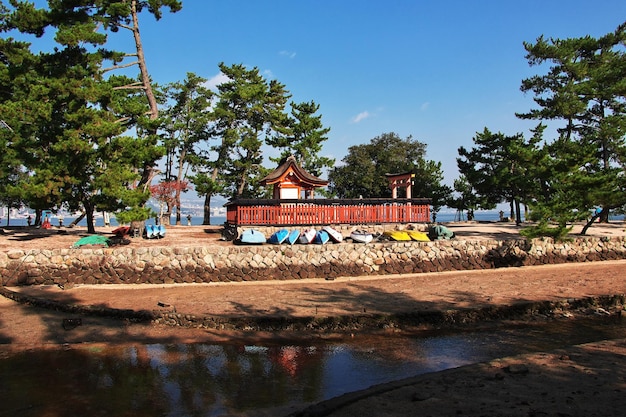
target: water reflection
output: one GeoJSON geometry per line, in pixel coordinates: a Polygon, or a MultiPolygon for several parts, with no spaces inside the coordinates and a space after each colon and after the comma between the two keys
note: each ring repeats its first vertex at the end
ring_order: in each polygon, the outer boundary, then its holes
{"type": "Polygon", "coordinates": [[[529,351],[544,350],[601,339],[626,337],[624,325],[599,323],[566,323],[515,327],[469,332],[430,332],[414,337],[372,336],[355,338],[344,342],[314,345],[260,346],[192,344],[150,345],[81,345],[68,349],[49,349],[2,356],[0,360],[0,415],[40,416],[97,415],[134,416],[181,416],[262,415],[265,411],[296,404],[301,405],[319,401],[376,384],[419,374],[529,351]]]}

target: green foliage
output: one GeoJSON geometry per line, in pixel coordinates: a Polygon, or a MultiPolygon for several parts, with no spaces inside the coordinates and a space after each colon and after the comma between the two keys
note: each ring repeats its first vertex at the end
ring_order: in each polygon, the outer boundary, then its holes
{"type": "Polygon", "coordinates": [[[360,198],[391,197],[391,190],[385,174],[394,174],[410,172],[415,174],[413,190],[417,197],[433,198],[433,206],[443,205],[449,193],[449,188],[441,185],[442,176],[440,163],[425,160],[426,145],[409,137],[402,139],[395,133],[387,133],[374,138],[367,144],[352,146],[348,149],[348,153],[342,160],[343,164],[333,169],[329,175],[329,188],[332,193],[341,198],[360,198]]]}
{"type": "Polygon", "coordinates": [[[319,177],[325,168],[331,168],[336,161],[331,158],[320,156],[323,144],[328,139],[326,136],[331,128],[324,128],[321,119],[321,115],[315,116],[319,109],[319,105],[312,101],[298,104],[291,102],[291,116],[284,119],[278,119],[282,122],[276,125],[276,136],[266,138],[267,144],[281,150],[281,156],[269,159],[277,163],[291,155],[295,156],[299,164],[308,172],[319,177]]]}
{"type": "Polygon", "coordinates": [[[430,160],[420,159],[412,170],[415,175],[413,181],[414,195],[418,197],[425,197],[431,199],[431,204],[434,220],[436,220],[436,216],[439,211],[449,200],[452,194],[452,189],[448,186],[442,183],[444,179],[441,162],[437,162],[430,160]]]}
{"type": "Polygon", "coordinates": [[[215,126],[213,135],[221,138],[221,143],[212,149],[217,153],[217,159],[206,163],[206,167],[214,172],[212,179],[224,184],[224,191],[232,197],[252,198],[265,192],[259,189],[258,182],[263,174],[262,162],[263,158],[261,147],[276,130],[283,127],[281,123],[286,119],[281,115],[290,96],[284,85],[274,80],[268,82],[260,74],[258,68],[248,69],[240,64],[230,66],[220,63],[220,70],[229,80],[218,86],[218,99],[213,113],[215,126]]]}
{"type": "Polygon", "coordinates": [[[151,208],[144,206],[140,207],[135,207],[116,213],[116,220],[121,224],[127,224],[136,221],[144,221],[157,215],[151,208]]]}
{"type": "MultiPolygon", "coordinates": [[[[185,181],[189,167],[201,164],[201,160],[196,148],[203,142],[207,141],[210,136],[209,128],[211,119],[210,109],[213,93],[203,85],[207,80],[192,73],[188,73],[184,81],[170,84],[166,90],[171,104],[164,112],[166,121],[164,144],[166,149],[165,176],[165,181],[176,181],[180,183],[185,181]]],[[[173,205],[176,209],[176,225],[181,223],[181,186],[176,189],[173,205]]],[[[168,204],[168,213],[172,211],[172,204],[168,204]]]]}
{"type": "Polygon", "coordinates": [[[456,193],[455,197],[451,195],[445,203],[449,207],[454,208],[461,213],[467,211],[467,220],[472,220],[474,216],[474,212],[481,204],[481,198],[475,191],[465,177],[462,175],[454,181],[454,190],[456,193]]]}
{"type": "Polygon", "coordinates": [[[7,147],[15,151],[10,170],[26,173],[12,189],[20,189],[20,197],[33,209],[64,207],[86,211],[89,229],[93,233],[93,212],[96,208],[113,211],[123,207],[143,204],[148,197],[141,189],[132,189],[139,177],[137,171],[143,169],[143,174],[149,174],[154,163],[163,153],[156,133],[161,121],[145,117],[147,100],[140,101],[128,88],[125,77],[104,78],[103,62],[108,59],[119,63],[125,54],[105,49],[107,34],[98,30],[104,22],[104,29],[122,27],[144,8],[159,18],[161,7],[165,6],[176,12],[181,6],[181,2],[149,0],[133,2],[118,1],[52,2],[48,2],[48,8],[37,8],[29,2],[15,1],[0,17],[0,31],[14,30],[39,37],[51,34],[58,45],[53,50],[32,54],[29,44],[17,42],[10,38],[0,40],[3,52],[0,66],[0,111],[13,127],[14,136],[7,138],[7,147]],[[141,136],[136,140],[123,136],[124,130],[135,127],[141,136]]]}
{"type": "Polygon", "coordinates": [[[514,203],[517,208],[516,213],[516,221],[520,222],[521,214],[519,210],[519,201],[526,201],[533,190],[534,186],[531,173],[533,166],[532,161],[537,158],[538,149],[537,144],[542,140],[541,135],[535,135],[531,140],[526,141],[522,134],[507,136],[501,133],[493,133],[486,128],[481,133],[477,133],[473,140],[475,145],[471,150],[461,147],[457,150],[460,156],[457,160],[459,171],[478,196],[475,201],[476,206],[482,209],[492,209],[499,203],[507,201],[514,203]]]}
{"type": "Polygon", "coordinates": [[[555,225],[549,225],[547,221],[543,221],[535,225],[523,228],[520,231],[520,235],[521,235],[529,239],[532,239],[542,237],[549,237],[557,241],[564,241],[568,240],[568,234],[572,231],[572,226],[567,227],[561,224],[555,225]]]}
{"type": "Polygon", "coordinates": [[[626,83],[626,54],[623,47],[626,40],[626,23],[619,26],[616,31],[596,39],[589,36],[567,39],[545,39],[542,35],[534,44],[525,43],[529,65],[549,65],[547,73],[531,77],[522,81],[521,91],[532,92],[538,108],[517,116],[524,119],[561,120],[565,125],[558,130],[559,136],[551,143],[545,146],[542,158],[536,161],[535,168],[540,187],[533,203],[534,211],[547,219],[559,217],[577,219],[585,218],[591,207],[600,206],[605,220],[609,210],[626,205],[626,179],[624,173],[626,162],[626,83]]]}

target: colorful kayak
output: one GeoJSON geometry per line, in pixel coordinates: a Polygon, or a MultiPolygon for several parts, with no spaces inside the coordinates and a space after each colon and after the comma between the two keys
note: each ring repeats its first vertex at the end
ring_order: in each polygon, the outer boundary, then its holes
{"type": "Polygon", "coordinates": [[[304,244],[308,244],[312,243],[315,238],[316,234],[316,230],[314,229],[305,229],[301,234],[298,240],[299,243],[304,244]]]}
{"type": "Polygon", "coordinates": [[[113,234],[119,236],[125,236],[129,234],[130,232],[130,227],[128,226],[121,226],[111,231],[113,234]]]}
{"type": "Polygon", "coordinates": [[[411,240],[418,241],[430,241],[430,240],[427,233],[414,230],[406,230],[407,233],[411,239],[411,240]]]}
{"type": "Polygon", "coordinates": [[[403,230],[392,230],[390,231],[384,231],[383,235],[390,238],[395,241],[410,241],[412,240],[407,231],[403,230]]]}
{"type": "Polygon", "coordinates": [[[258,230],[248,229],[249,230],[244,230],[241,234],[239,238],[239,243],[244,244],[261,244],[266,242],[266,238],[264,234],[258,230]]]}
{"type": "Polygon", "coordinates": [[[272,234],[268,239],[268,243],[275,244],[281,244],[285,242],[289,235],[289,231],[286,229],[280,229],[272,234]]]}
{"type": "Polygon", "coordinates": [[[155,232],[155,226],[148,224],[149,225],[145,225],[145,227],[144,234],[146,239],[152,239],[156,237],[157,232],[155,232]]]}
{"type": "Polygon", "coordinates": [[[370,243],[373,239],[373,235],[370,233],[366,231],[362,230],[356,230],[352,232],[351,231],[350,237],[354,243],[370,243]]]}
{"type": "Polygon", "coordinates": [[[323,230],[319,230],[316,234],[313,243],[318,244],[327,244],[330,239],[330,237],[327,231],[323,230]]]}
{"type": "Polygon", "coordinates": [[[296,229],[290,232],[287,238],[287,243],[289,243],[291,245],[295,244],[298,240],[300,236],[300,230],[296,229]]]}
{"type": "Polygon", "coordinates": [[[331,240],[337,243],[339,243],[343,241],[343,237],[341,233],[335,229],[329,226],[325,226],[324,228],[323,226],[323,230],[327,232],[331,240]]]}

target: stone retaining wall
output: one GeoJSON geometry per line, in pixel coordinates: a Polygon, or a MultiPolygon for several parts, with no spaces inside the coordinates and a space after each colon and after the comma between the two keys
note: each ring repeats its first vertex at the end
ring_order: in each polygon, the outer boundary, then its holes
{"type": "Polygon", "coordinates": [[[320,245],[262,245],[258,246],[212,245],[193,247],[165,247],[135,248],[129,247],[82,249],[35,250],[30,251],[12,250],[0,253],[0,273],[5,286],[50,284],[173,283],[281,280],[311,278],[332,278],[342,276],[375,275],[477,269],[556,263],[626,259],[626,237],[602,238],[581,237],[568,242],[556,243],[549,239],[495,241],[456,240],[428,242],[387,242],[366,244],[347,243],[320,245]]]}

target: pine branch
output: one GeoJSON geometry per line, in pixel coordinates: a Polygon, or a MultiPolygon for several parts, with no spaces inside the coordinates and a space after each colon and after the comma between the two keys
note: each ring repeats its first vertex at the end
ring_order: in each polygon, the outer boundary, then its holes
{"type": "Polygon", "coordinates": [[[113,90],[117,90],[136,89],[143,89],[147,88],[140,82],[136,82],[138,83],[135,83],[123,86],[115,87],[114,86],[113,90]]]}
{"type": "MultiPolygon", "coordinates": [[[[133,61],[133,62],[120,65],[114,65],[114,66],[103,69],[102,72],[107,72],[113,70],[122,68],[126,68],[134,65],[138,65],[139,61],[133,61]]],[[[127,56],[131,56],[133,55],[129,55],[127,56]]]]}

